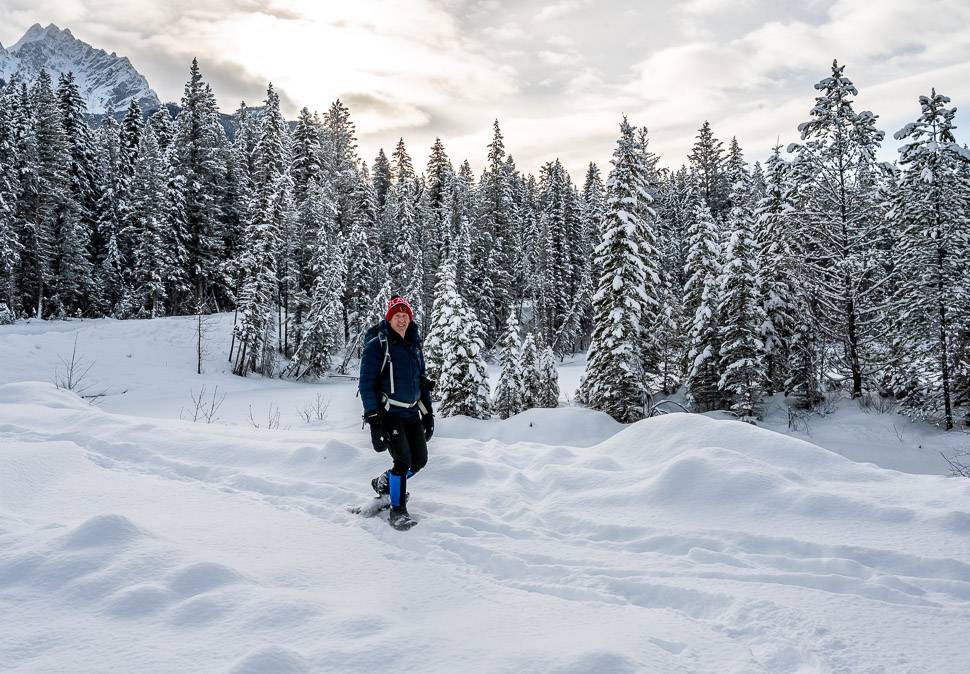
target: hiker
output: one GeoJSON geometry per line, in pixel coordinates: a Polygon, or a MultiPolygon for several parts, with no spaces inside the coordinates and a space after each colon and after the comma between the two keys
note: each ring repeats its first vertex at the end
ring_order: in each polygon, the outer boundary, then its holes
{"type": "Polygon", "coordinates": [[[404,297],[396,295],[390,299],[384,320],[368,331],[361,359],[359,390],[364,410],[363,418],[370,428],[373,447],[376,452],[389,451],[393,463],[390,469],[372,480],[371,484],[378,496],[388,495],[390,504],[389,522],[397,528],[408,528],[414,524],[407,511],[407,479],[422,469],[427,461],[427,443],[434,433],[434,419],[431,397],[433,382],[427,378],[420,335],[410,306],[404,297]]]}

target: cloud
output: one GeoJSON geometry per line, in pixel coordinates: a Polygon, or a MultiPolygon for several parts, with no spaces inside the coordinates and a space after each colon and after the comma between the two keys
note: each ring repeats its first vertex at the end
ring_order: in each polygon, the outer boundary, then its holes
{"type": "MultiPolygon", "coordinates": [[[[970,7],[940,0],[927,0],[917,6],[898,0],[888,0],[874,6],[842,0],[830,5],[825,20],[817,24],[795,20],[766,22],[730,40],[700,40],[661,49],[634,66],[635,77],[624,88],[631,96],[661,98],[644,104],[638,112],[648,119],[655,138],[679,131],[686,116],[696,125],[709,118],[724,138],[736,134],[748,147],[768,148],[778,134],[794,133],[795,125],[807,118],[815,93],[811,86],[826,75],[834,57],[847,66],[846,73],[862,91],[856,108],[869,107],[886,118],[897,118],[925,87],[914,88],[926,75],[950,66],[946,79],[954,88],[954,101],[958,95],[970,98],[970,78],[956,76],[970,49],[970,7]]],[[[658,146],[669,146],[665,139],[658,146]]]]}
{"type": "Polygon", "coordinates": [[[562,18],[592,4],[592,0],[561,0],[561,1],[544,6],[536,13],[535,18],[538,21],[549,21],[562,18]]]}

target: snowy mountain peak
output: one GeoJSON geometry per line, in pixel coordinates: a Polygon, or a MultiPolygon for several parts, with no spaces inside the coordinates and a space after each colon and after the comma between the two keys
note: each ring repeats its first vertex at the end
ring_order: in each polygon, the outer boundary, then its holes
{"type": "Polygon", "coordinates": [[[160,107],[160,100],[147,81],[132,65],[128,57],[118,57],[115,52],[108,53],[76,38],[69,29],[62,29],[52,23],[43,28],[40,24],[33,24],[14,45],[6,49],[0,46],[0,78],[8,81],[15,72],[28,81],[34,79],[43,68],[49,71],[55,81],[61,72],[73,72],[89,112],[99,114],[124,110],[133,99],[145,110],[160,107]]]}

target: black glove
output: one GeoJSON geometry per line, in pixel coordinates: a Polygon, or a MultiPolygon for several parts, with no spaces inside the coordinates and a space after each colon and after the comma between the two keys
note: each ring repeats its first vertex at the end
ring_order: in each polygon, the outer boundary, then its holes
{"type": "Polygon", "coordinates": [[[424,430],[425,439],[428,441],[433,437],[434,431],[434,414],[430,412],[423,415],[421,419],[424,430]]]}
{"type": "Polygon", "coordinates": [[[388,450],[390,446],[389,440],[384,421],[384,411],[379,409],[364,413],[364,420],[370,427],[372,445],[375,452],[383,452],[388,450]]]}

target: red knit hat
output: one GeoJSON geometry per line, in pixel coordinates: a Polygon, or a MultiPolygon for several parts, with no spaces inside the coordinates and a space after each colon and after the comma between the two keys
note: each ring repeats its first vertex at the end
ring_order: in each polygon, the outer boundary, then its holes
{"type": "Polygon", "coordinates": [[[393,315],[401,311],[406,312],[411,320],[413,320],[413,311],[406,299],[398,295],[394,295],[390,299],[385,317],[386,321],[390,321],[393,315]]]}

